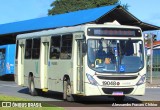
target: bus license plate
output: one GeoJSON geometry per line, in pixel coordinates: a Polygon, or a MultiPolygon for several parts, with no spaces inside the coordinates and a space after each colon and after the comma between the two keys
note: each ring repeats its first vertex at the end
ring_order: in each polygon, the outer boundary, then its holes
{"type": "Polygon", "coordinates": [[[112,95],[118,96],[122,96],[123,94],[123,92],[113,92],[112,95]]]}

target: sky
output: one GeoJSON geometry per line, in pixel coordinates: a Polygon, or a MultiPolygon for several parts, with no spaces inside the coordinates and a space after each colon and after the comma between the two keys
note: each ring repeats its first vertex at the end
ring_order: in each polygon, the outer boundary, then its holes
{"type": "MultiPolygon", "coordinates": [[[[21,21],[31,19],[38,18],[42,17],[47,16],[48,10],[49,9],[51,9],[50,4],[55,0],[0,0],[0,24],[3,24],[13,22],[21,21]]],[[[160,6],[160,0],[120,0],[122,5],[127,3],[129,6],[129,12],[142,21],[147,23],[155,25],[160,27],[160,9],[159,4],[160,6]]],[[[154,31],[155,34],[159,34],[157,35],[160,36],[160,31],[154,31]]]]}
{"type": "MultiPolygon", "coordinates": [[[[129,10],[128,11],[136,17],[142,21],[150,24],[155,25],[160,27],[160,10],[159,12],[160,8],[160,0],[120,0],[121,2],[121,4],[126,4],[126,2],[129,6],[129,10]]],[[[157,35],[157,40],[160,40],[160,31],[150,31],[146,33],[153,33],[157,35]]]]}
{"type": "Polygon", "coordinates": [[[3,24],[13,22],[26,20],[31,19],[47,16],[48,10],[49,9],[51,8],[50,5],[53,1],[54,0],[0,0],[0,24],[3,24]]]}

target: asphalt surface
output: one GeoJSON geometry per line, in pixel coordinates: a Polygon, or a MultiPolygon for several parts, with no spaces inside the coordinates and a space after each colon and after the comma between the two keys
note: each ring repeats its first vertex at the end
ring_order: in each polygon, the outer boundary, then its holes
{"type": "Polygon", "coordinates": [[[37,101],[59,101],[63,100],[61,98],[61,94],[59,93],[54,93],[54,91],[52,95],[50,92],[46,94],[45,94],[42,96],[31,96],[28,92],[28,88],[26,87],[22,87],[18,86],[15,82],[11,81],[0,81],[0,94],[5,94],[11,96],[15,96],[23,98],[30,100],[37,101]]]}
{"type": "MultiPolygon", "coordinates": [[[[60,93],[49,91],[49,92],[44,94],[40,96],[31,96],[28,92],[28,88],[24,87],[22,87],[18,86],[15,82],[11,81],[0,81],[0,94],[4,94],[6,95],[19,97],[34,101],[47,101],[45,102],[51,105],[55,105],[58,106],[63,107],[66,109],[70,110],[74,109],[73,110],[78,107],[90,107],[86,109],[89,110],[91,109],[94,110],[94,109],[97,110],[99,106],[106,110],[106,107],[108,107],[108,104],[116,103],[113,98],[107,97],[108,96],[92,97],[88,97],[84,98],[80,97],[78,102],[67,102],[63,101],[62,96],[63,98],[62,93],[60,93]]],[[[143,96],[138,96],[126,97],[124,101],[124,103],[133,102],[152,101],[160,101],[160,88],[146,88],[146,94],[143,96]]],[[[109,107],[112,109],[115,107],[109,107]]],[[[158,106],[156,109],[159,108],[158,106]]]]}

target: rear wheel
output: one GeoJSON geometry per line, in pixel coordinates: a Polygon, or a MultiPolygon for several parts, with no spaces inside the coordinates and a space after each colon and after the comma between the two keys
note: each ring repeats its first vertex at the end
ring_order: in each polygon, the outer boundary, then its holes
{"type": "Polygon", "coordinates": [[[29,80],[28,78],[29,82],[29,91],[32,96],[34,96],[38,95],[38,93],[36,89],[35,90],[34,80],[33,76],[29,76],[29,80]]]}
{"type": "Polygon", "coordinates": [[[114,97],[115,101],[119,102],[123,102],[125,97],[126,96],[116,96],[114,97]]]}
{"type": "Polygon", "coordinates": [[[71,89],[71,85],[69,80],[65,81],[64,80],[63,87],[64,85],[63,90],[63,99],[71,102],[71,101],[75,101],[74,100],[71,89]]]}

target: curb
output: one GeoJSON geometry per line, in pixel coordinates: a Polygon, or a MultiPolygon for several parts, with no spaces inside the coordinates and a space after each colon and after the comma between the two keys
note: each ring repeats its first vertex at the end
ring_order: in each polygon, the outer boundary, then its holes
{"type": "Polygon", "coordinates": [[[148,88],[152,88],[153,89],[160,88],[160,87],[145,87],[148,88]]]}
{"type": "Polygon", "coordinates": [[[160,88],[160,86],[154,87],[146,86],[146,88],[160,88]]]}

